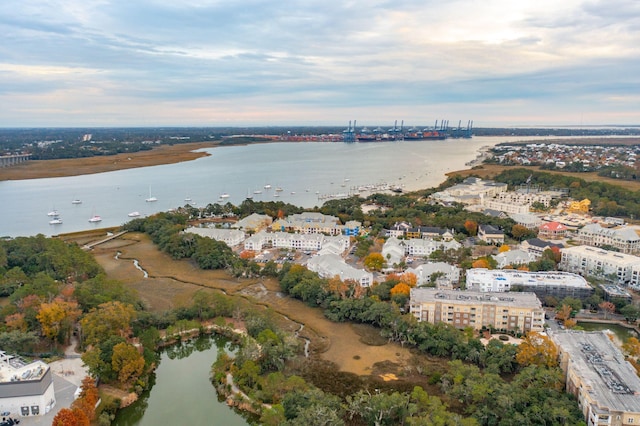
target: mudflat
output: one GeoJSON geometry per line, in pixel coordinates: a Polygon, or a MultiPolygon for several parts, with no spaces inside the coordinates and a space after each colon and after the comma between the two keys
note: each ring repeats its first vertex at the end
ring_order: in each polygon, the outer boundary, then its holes
{"type": "Polygon", "coordinates": [[[74,176],[114,171],[142,167],[177,163],[191,160],[210,155],[205,152],[194,152],[195,150],[217,146],[217,143],[207,142],[190,143],[171,145],[161,145],[150,150],[133,153],[125,153],[108,156],[98,156],[82,158],[51,160],[31,160],[15,166],[0,168],[0,181],[7,180],[18,180],[74,176]]]}

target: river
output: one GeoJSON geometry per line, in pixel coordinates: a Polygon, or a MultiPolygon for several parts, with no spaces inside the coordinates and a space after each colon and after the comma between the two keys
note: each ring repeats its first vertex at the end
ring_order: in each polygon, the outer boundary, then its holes
{"type": "Polygon", "coordinates": [[[188,198],[199,207],[216,202],[223,193],[229,194],[221,201],[239,205],[249,193],[256,200],[279,200],[307,208],[322,205],[318,195],[347,193],[361,186],[384,182],[413,190],[438,186],[445,178],[445,173],[466,168],[465,164],[475,159],[481,148],[504,142],[527,139],[520,137],[475,137],[471,139],[453,139],[442,141],[409,141],[366,143],[272,143],[210,148],[205,149],[212,155],[187,162],[71,177],[0,182],[0,199],[4,202],[0,214],[0,236],[30,236],[40,233],[47,236],[96,228],[118,226],[130,220],[129,213],[138,212],[143,216],[185,205],[188,198]],[[56,209],[63,224],[50,225],[47,213],[56,209]],[[89,223],[88,219],[95,215],[101,216],[102,222],[89,223]],[[283,189],[276,198],[276,186],[283,189]],[[155,197],[158,201],[146,202],[149,197],[155,197]],[[73,204],[72,199],[82,203],[73,204]]]}
{"type": "Polygon", "coordinates": [[[184,425],[196,426],[203,425],[249,425],[248,421],[224,402],[218,401],[217,393],[209,378],[210,368],[220,350],[228,350],[228,341],[220,336],[203,336],[196,339],[166,348],[162,350],[160,363],[152,380],[152,386],[142,394],[138,400],[130,406],[119,411],[113,424],[115,426],[133,426],[184,425]]]}

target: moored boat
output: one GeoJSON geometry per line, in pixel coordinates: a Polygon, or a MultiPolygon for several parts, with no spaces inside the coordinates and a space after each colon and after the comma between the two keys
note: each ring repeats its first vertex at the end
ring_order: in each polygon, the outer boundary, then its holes
{"type": "Polygon", "coordinates": [[[137,211],[134,211],[130,213],[129,212],[128,217],[139,217],[140,215],[141,214],[137,211]]]}

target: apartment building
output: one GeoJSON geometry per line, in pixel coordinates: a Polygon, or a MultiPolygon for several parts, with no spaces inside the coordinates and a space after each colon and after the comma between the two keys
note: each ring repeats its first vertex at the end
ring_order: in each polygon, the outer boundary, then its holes
{"type": "Polygon", "coordinates": [[[565,375],[566,391],[574,395],[588,425],[593,426],[605,425],[610,426],[632,426],[640,423],[640,381],[635,370],[604,331],[590,332],[566,330],[550,333],[551,338],[558,348],[560,365],[565,375]]]}
{"type": "Polygon", "coordinates": [[[418,286],[430,284],[432,275],[436,273],[444,278],[449,285],[458,284],[460,277],[461,269],[453,265],[443,262],[430,262],[425,264],[420,265],[415,268],[409,268],[405,271],[408,273],[413,273],[416,277],[418,286]]]}
{"type": "Polygon", "coordinates": [[[331,254],[315,255],[307,261],[307,268],[312,271],[317,273],[321,278],[328,278],[339,277],[342,281],[353,280],[363,287],[369,287],[373,282],[373,274],[364,270],[355,268],[347,264],[339,255],[331,254]]]}
{"type": "Polygon", "coordinates": [[[578,231],[577,239],[581,244],[596,247],[609,246],[617,248],[621,253],[637,253],[640,249],[640,237],[635,229],[631,227],[625,227],[611,228],[603,227],[598,223],[586,225],[578,231]]]}
{"type": "Polygon", "coordinates": [[[562,299],[566,297],[573,297],[583,300],[591,296],[594,290],[582,276],[576,274],[556,271],[544,272],[532,272],[513,270],[490,270],[483,268],[475,268],[467,270],[466,281],[468,289],[483,292],[498,292],[521,291],[534,293],[540,300],[544,300],[547,296],[552,296],[558,299],[562,299]]]}
{"type": "Polygon", "coordinates": [[[640,270],[640,258],[632,255],[610,251],[588,246],[575,246],[561,249],[562,259],[558,266],[560,270],[579,274],[583,276],[591,276],[599,278],[603,278],[621,285],[626,285],[633,284],[634,269],[640,270]]]}
{"type": "Polygon", "coordinates": [[[203,237],[207,237],[218,241],[222,241],[230,247],[236,246],[242,243],[245,239],[245,232],[241,230],[233,229],[205,228],[193,227],[188,227],[184,232],[198,235],[203,237]]]}
{"type": "Polygon", "coordinates": [[[500,330],[523,332],[534,331],[542,331],[544,323],[544,311],[538,298],[532,293],[485,293],[473,291],[442,290],[430,288],[412,288],[410,295],[410,312],[420,321],[426,321],[432,323],[444,322],[458,328],[471,327],[478,330],[484,327],[490,327],[500,330]]]}

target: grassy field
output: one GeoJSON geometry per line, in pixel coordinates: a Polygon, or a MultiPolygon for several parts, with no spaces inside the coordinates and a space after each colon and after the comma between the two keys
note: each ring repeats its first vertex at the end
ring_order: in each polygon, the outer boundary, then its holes
{"type": "Polygon", "coordinates": [[[98,173],[142,167],[165,164],[170,164],[193,160],[210,154],[203,152],[193,152],[194,150],[216,146],[214,143],[191,143],[172,145],[162,145],[151,150],[132,153],[126,153],[109,156],[99,156],[83,158],[52,160],[42,160],[28,161],[15,166],[0,169],[0,181],[7,180],[17,180],[73,176],[98,173]]]}
{"type": "MultiPolygon", "coordinates": [[[[311,339],[310,351],[323,360],[332,362],[342,371],[362,375],[398,374],[398,369],[415,364],[415,358],[408,349],[387,342],[376,335],[378,331],[371,327],[332,322],[326,319],[320,309],[309,307],[301,302],[281,295],[278,281],[270,279],[236,279],[221,271],[206,271],[198,269],[191,261],[185,260],[176,261],[158,250],[145,234],[129,233],[96,247],[93,251],[95,257],[110,278],[119,280],[136,291],[149,310],[161,312],[174,307],[187,305],[196,291],[203,289],[210,291],[222,291],[231,296],[240,297],[256,306],[268,307],[283,316],[283,325],[292,331],[300,328],[300,323],[305,325],[300,335],[311,339]],[[133,263],[134,259],[138,261],[139,266],[149,274],[148,279],[133,263]]],[[[76,234],[66,239],[86,244],[90,239],[99,240],[105,235],[90,235],[76,234]]]]}

